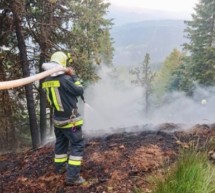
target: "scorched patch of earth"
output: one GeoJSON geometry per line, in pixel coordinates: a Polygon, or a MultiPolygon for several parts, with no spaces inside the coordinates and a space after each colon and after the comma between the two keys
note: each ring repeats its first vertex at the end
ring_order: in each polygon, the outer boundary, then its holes
{"type": "Polygon", "coordinates": [[[192,144],[198,141],[199,146],[210,138],[214,136],[214,125],[197,125],[187,131],[180,130],[179,125],[169,123],[158,126],[156,130],[114,134],[102,137],[87,139],[84,158],[81,175],[87,179],[87,183],[81,186],[65,186],[64,181],[65,175],[58,175],[54,174],[53,161],[53,144],[50,144],[36,150],[29,151],[19,154],[6,154],[0,156],[0,193],[109,193],[127,193],[134,192],[137,188],[145,193],[151,192],[151,184],[149,178],[152,174],[159,174],[159,171],[170,166],[177,158],[180,147],[187,148],[192,144]]]}

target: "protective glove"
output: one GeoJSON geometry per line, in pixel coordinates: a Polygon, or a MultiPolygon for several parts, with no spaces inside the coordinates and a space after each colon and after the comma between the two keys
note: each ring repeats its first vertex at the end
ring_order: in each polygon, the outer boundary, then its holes
{"type": "Polygon", "coordinates": [[[65,74],[66,72],[66,74],[71,76],[75,74],[73,69],[71,67],[67,67],[65,74]]]}

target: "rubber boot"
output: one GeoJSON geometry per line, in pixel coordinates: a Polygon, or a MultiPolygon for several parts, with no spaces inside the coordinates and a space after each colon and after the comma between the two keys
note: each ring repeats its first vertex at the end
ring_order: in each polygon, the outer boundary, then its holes
{"type": "Polygon", "coordinates": [[[58,174],[62,174],[66,172],[66,169],[67,163],[55,163],[55,173],[58,174]]]}
{"type": "Polygon", "coordinates": [[[84,183],[85,182],[87,181],[82,177],[80,175],[80,166],[74,166],[68,165],[67,171],[66,184],[69,185],[80,185],[84,183]]]}
{"type": "Polygon", "coordinates": [[[81,176],[79,176],[76,180],[68,179],[66,179],[66,185],[72,186],[75,185],[81,185],[85,183],[87,181],[81,176]]]}

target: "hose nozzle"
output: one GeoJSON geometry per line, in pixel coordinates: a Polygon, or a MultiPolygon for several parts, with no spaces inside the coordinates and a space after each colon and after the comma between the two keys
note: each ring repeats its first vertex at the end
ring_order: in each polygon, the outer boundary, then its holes
{"type": "Polygon", "coordinates": [[[86,102],[84,96],[82,95],[80,96],[83,102],[85,103],[86,102]]]}

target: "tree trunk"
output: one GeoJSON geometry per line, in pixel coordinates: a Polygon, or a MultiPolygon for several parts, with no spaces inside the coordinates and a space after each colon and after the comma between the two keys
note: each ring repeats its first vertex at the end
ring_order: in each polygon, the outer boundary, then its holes
{"type": "MultiPolygon", "coordinates": [[[[48,48],[49,50],[52,45],[50,43],[50,39],[53,23],[53,11],[54,7],[53,6],[49,7],[49,5],[47,8],[47,4],[45,1],[42,3],[42,7],[41,9],[44,14],[45,17],[42,17],[40,25],[40,34],[37,34],[39,38],[38,37],[38,41],[37,41],[39,45],[41,50],[39,66],[39,71],[42,72],[42,65],[46,60],[46,56],[48,52],[48,48]]],[[[39,90],[40,96],[40,128],[42,143],[46,142],[45,141],[46,135],[50,133],[47,132],[47,118],[46,109],[47,103],[45,91],[42,89],[42,85],[43,80],[40,80],[40,86],[39,90]]]]}
{"type": "MultiPolygon", "coordinates": [[[[46,129],[46,95],[43,89],[42,88],[42,83],[43,79],[41,79],[40,82],[39,92],[40,96],[40,126],[41,142],[43,143],[45,142],[46,132],[47,134],[46,129]]],[[[45,50],[42,49],[41,51],[40,58],[40,62],[39,71],[42,72],[42,65],[45,61],[45,50]]]]}
{"type": "Polygon", "coordinates": [[[149,93],[148,86],[146,86],[145,89],[146,89],[145,92],[145,116],[148,117],[149,103],[149,93]]]}
{"type": "MultiPolygon", "coordinates": [[[[27,51],[24,36],[22,29],[22,25],[21,16],[17,13],[19,13],[23,10],[21,4],[21,2],[17,1],[12,1],[12,3],[10,4],[13,15],[14,22],[15,28],[18,44],[18,46],[20,54],[20,60],[21,60],[23,76],[26,77],[30,76],[30,71],[29,62],[27,58],[27,51]]],[[[32,146],[33,148],[37,148],[40,144],[40,138],[38,126],[36,116],[35,110],[32,84],[30,84],[25,86],[26,95],[27,105],[29,117],[30,128],[32,140],[32,146]]]]}

